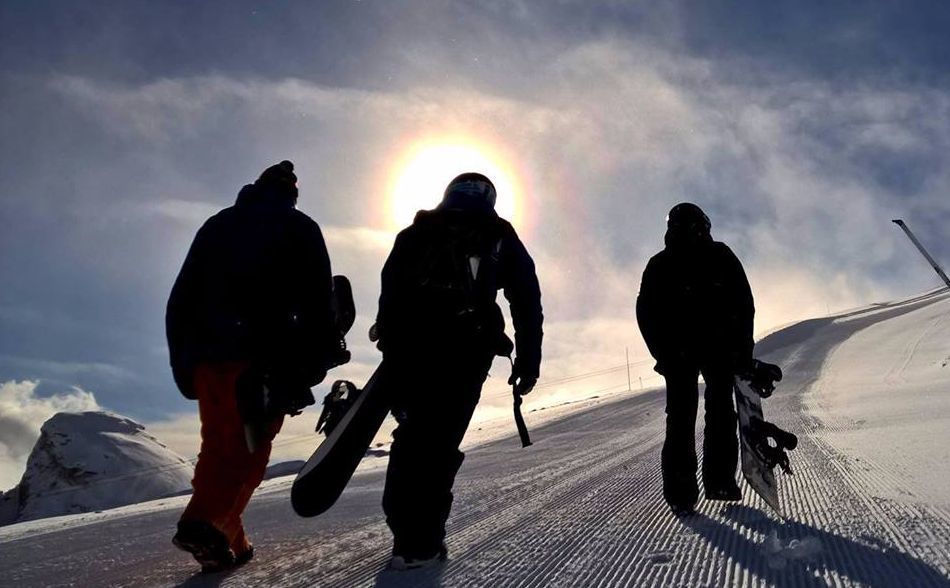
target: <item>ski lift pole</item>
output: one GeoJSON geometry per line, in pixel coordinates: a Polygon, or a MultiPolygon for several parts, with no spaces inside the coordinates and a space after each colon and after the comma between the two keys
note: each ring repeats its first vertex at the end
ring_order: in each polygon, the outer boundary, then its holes
{"type": "Polygon", "coordinates": [[[629,349],[625,347],[626,367],[627,376],[628,384],[628,392],[632,391],[631,388],[630,361],[629,363],[629,349]]]}
{"type": "Polygon", "coordinates": [[[895,219],[891,221],[898,225],[906,234],[911,241],[925,258],[934,270],[948,287],[950,287],[950,280],[933,257],[926,250],[902,219],[895,219]]]}

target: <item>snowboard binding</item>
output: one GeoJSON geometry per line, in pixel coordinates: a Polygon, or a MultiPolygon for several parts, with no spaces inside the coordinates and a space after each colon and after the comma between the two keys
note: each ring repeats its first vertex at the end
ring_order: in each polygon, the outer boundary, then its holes
{"type": "Polygon", "coordinates": [[[315,431],[329,436],[338,425],[361,392],[352,382],[345,380],[337,380],[331,385],[331,390],[323,402],[324,407],[318,419],[315,431]]]}
{"type": "Polygon", "coordinates": [[[778,466],[786,474],[792,475],[789,459],[787,452],[796,449],[798,441],[797,436],[780,428],[776,425],[758,418],[752,418],[750,424],[753,450],[757,452],[767,468],[771,470],[778,466]]]}
{"type": "Polygon", "coordinates": [[[332,277],[333,287],[333,297],[331,301],[336,332],[334,348],[330,349],[326,362],[326,370],[348,363],[351,358],[351,353],[347,347],[345,337],[355,321],[356,312],[351,283],[345,275],[336,275],[332,277]]]}

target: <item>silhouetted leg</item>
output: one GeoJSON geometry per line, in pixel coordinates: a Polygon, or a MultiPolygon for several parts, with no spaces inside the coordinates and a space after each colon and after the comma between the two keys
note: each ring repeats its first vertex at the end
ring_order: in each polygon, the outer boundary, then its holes
{"type": "Polygon", "coordinates": [[[736,486],[735,475],[737,467],[739,447],[737,433],[737,415],[734,409],[734,377],[727,371],[709,369],[702,372],[707,385],[704,393],[705,405],[703,479],[705,490],[732,488],[736,486]]]}
{"type": "Polygon", "coordinates": [[[423,557],[431,555],[439,549],[445,536],[445,523],[450,513],[453,497],[451,490],[465,455],[458,449],[474,411],[484,377],[475,381],[450,382],[440,381],[445,386],[435,390],[416,389],[404,410],[404,416],[394,434],[383,500],[383,508],[394,537],[394,552],[401,555],[423,557]]]}
{"type": "Polygon", "coordinates": [[[448,518],[454,498],[452,492],[455,478],[464,460],[464,453],[458,450],[474,408],[472,404],[470,412],[459,406],[460,411],[467,414],[443,415],[444,420],[432,430],[431,443],[427,451],[431,457],[431,467],[423,470],[419,507],[416,512],[417,518],[417,527],[415,535],[421,554],[431,553],[439,548],[445,537],[445,524],[448,518]]]}
{"type": "Polygon", "coordinates": [[[182,521],[203,521],[209,523],[224,534],[228,533],[231,515],[244,483],[249,455],[244,439],[243,428],[236,404],[235,383],[245,366],[241,364],[222,364],[218,365],[199,365],[195,371],[195,389],[198,395],[201,424],[201,446],[192,483],[194,492],[181,518],[182,521]]]}
{"type": "Polygon", "coordinates": [[[276,419],[269,424],[264,438],[258,440],[259,445],[254,453],[248,454],[244,467],[245,478],[239,492],[235,498],[226,526],[223,530],[230,541],[230,545],[235,555],[239,555],[247,551],[251,546],[243,526],[242,515],[254,492],[260,485],[264,478],[272,447],[273,440],[280,430],[283,422],[283,416],[276,419]]]}
{"type": "Polygon", "coordinates": [[[699,496],[696,477],[697,461],[695,446],[695,423],[698,401],[698,371],[686,370],[679,372],[666,374],[666,435],[662,453],[663,489],[664,497],[669,504],[676,506],[694,506],[699,496]]]}
{"type": "Polygon", "coordinates": [[[194,493],[181,517],[181,521],[201,521],[209,523],[224,535],[231,547],[238,552],[246,550],[248,546],[242,525],[241,516],[250,498],[263,479],[271,449],[271,442],[280,430],[283,418],[275,419],[257,451],[250,453],[246,445],[243,426],[236,402],[236,381],[247,366],[239,362],[213,365],[201,365],[196,369],[195,388],[199,397],[199,409],[201,420],[201,447],[193,481],[194,493]]]}

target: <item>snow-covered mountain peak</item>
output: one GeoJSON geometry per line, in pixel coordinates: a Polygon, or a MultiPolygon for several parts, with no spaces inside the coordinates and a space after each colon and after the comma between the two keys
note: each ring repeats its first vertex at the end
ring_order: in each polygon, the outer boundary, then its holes
{"type": "Polygon", "coordinates": [[[41,430],[48,433],[64,433],[69,434],[79,432],[136,434],[144,431],[144,426],[132,420],[110,412],[94,411],[76,413],[64,412],[57,413],[44,423],[41,430]]]}
{"type": "Polygon", "coordinates": [[[142,425],[122,416],[106,412],[82,412],[78,413],[58,413],[45,422],[27,463],[27,467],[19,485],[4,495],[0,511],[6,515],[0,523],[111,508],[166,496],[188,488],[193,472],[191,463],[169,449],[154,437],[147,433],[142,425]]]}

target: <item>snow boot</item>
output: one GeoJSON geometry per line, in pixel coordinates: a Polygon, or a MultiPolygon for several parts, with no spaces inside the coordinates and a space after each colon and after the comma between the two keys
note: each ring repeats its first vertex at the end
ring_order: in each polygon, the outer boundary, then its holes
{"type": "Polygon", "coordinates": [[[683,517],[690,516],[695,514],[695,504],[669,504],[672,514],[677,517],[683,517]]]}
{"type": "Polygon", "coordinates": [[[434,566],[446,561],[448,553],[447,547],[444,542],[435,554],[418,557],[399,554],[394,554],[389,565],[389,569],[396,571],[403,571],[434,566]]]}
{"type": "Polygon", "coordinates": [[[741,490],[737,484],[729,486],[709,488],[705,490],[705,497],[707,500],[722,501],[742,501],[742,495],[741,490]]]}
{"type": "Polygon", "coordinates": [[[248,562],[253,558],[254,554],[254,547],[249,545],[248,549],[242,552],[235,555],[234,562],[234,567],[240,566],[248,562]]]}
{"type": "Polygon", "coordinates": [[[229,545],[225,536],[211,524],[204,521],[192,520],[179,522],[177,532],[171,542],[181,550],[191,553],[194,558],[202,567],[202,573],[213,573],[226,569],[235,565],[235,556],[229,545]]]}

